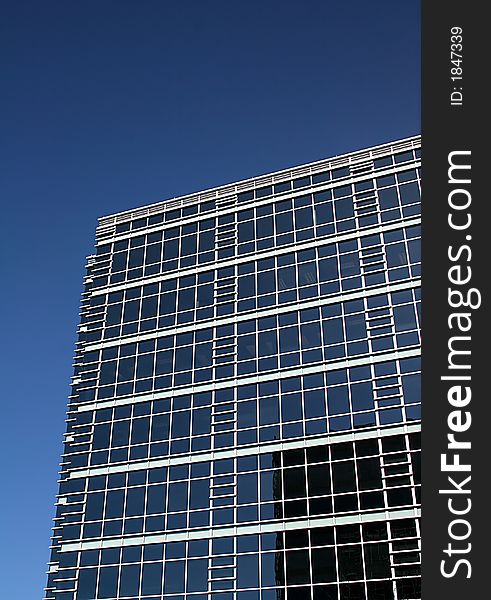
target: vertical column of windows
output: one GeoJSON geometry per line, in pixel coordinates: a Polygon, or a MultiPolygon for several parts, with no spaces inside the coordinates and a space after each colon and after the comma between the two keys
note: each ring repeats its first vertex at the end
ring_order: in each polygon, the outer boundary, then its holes
{"type": "Polygon", "coordinates": [[[361,272],[365,286],[378,285],[386,283],[387,279],[387,261],[385,253],[385,244],[382,244],[381,235],[369,236],[360,240],[360,264],[361,272]]]}
{"type": "Polygon", "coordinates": [[[391,577],[394,582],[394,597],[402,599],[407,598],[420,598],[421,548],[421,541],[420,524],[418,520],[403,520],[390,523],[390,527],[391,535],[389,543],[389,561],[391,572],[391,577]]]}
{"type": "Polygon", "coordinates": [[[213,447],[216,449],[235,446],[237,442],[237,407],[235,399],[235,387],[222,390],[216,390],[213,396],[213,401],[211,409],[211,425],[213,441],[213,447]]]}
{"type": "Polygon", "coordinates": [[[237,336],[234,324],[228,324],[214,328],[213,349],[213,359],[215,378],[219,379],[233,377],[235,373],[235,365],[237,361],[237,336]]]}
{"type": "Polygon", "coordinates": [[[229,524],[234,522],[234,508],[236,500],[237,476],[235,472],[233,459],[227,460],[213,462],[213,473],[210,484],[210,494],[211,508],[213,512],[212,525],[218,525],[229,524]]]}
{"type": "Polygon", "coordinates": [[[222,538],[211,540],[211,550],[208,562],[208,592],[232,590],[236,588],[237,582],[237,571],[236,538],[222,538]]]}
{"type": "Polygon", "coordinates": [[[215,247],[218,260],[229,258],[235,256],[235,250],[237,242],[237,236],[236,213],[230,213],[223,216],[219,216],[215,236],[215,247]]]}
{"type": "Polygon", "coordinates": [[[229,267],[221,268],[216,270],[216,274],[214,291],[215,315],[217,318],[235,313],[236,302],[237,298],[237,278],[235,272],[235,267],[231,266],[229,267]]]}

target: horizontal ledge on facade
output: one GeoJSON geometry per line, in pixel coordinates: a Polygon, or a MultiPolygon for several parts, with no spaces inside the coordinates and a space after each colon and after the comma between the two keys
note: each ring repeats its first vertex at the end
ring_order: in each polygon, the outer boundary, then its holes
{"type": "MultiPolygon", "coordinates": [[[[142,333],[86,345],[83,351],[88,352],[110,347],[114,347],[133,342],[139,342],[197,330],[206,329],[223,325],[247,321],[269,316],[285,314],[294,311],[320,307],[362,298],[366,298],[382,294],[386,294],[421,287],[421,277],[414,277],[401,282],[386,283],[367,288],[362,288],[352,291],[345,291],[325,297],[319,297],[313,300],[308,299],[303,301],[276,306],[243,313],[236,313],[231,316],[220,317],[164,329],[159,329],[149,333],[142,333]]],[[[369,321],[381,318],[389,318],[390,314],[377,317],[369,317],[369,321]]],[[[391,306],[383,307],[390,310],[391,306]]],[[[217,346],[223,348],[228,346],[217,346]]]]}
{"type": "Polygon", "coordinates": [[[263,382],[300,376],[352,367],[375,364],[385,361],[416,357],[421,355],[421,346],[407,350],[394,350],[351,358],[345,358],[334,361],[321,363],[314,366],[303,366],[295,368],[275,370],[269,373],[242,376],[229,379],[194,385],[157,392],[124,398],[115,398],[78,405],[77,412],[84,412],[106,408],[111,408],[145,402],[202,392],[224,389],[252,384],[258,384],[263,382]]]}
{"type": "Polygon", "coordinates": [[[227,449],[190,453],[180,456],[150,459],[131,463],[107,465],[70,471],[69,479],[83,478],[116,473],[122,473],[201,462],[214,461],[227,458],[236,458],[284,451],[294,449],[304,449],[317,446],[347,442],[354,442],[367,439],[376,439],[395,435],[416,433],[421,430],[420,422],[414,422],[373,428],[360,431],[341,432],[318,436],[314,436],[298,439],[263,443],[246,446],[241,446],[227,449]]]}
{"type": "Polygon", "coordinates": [[[393,222],[360,230],[356,229],[345,233],[338,233],[314,239],[310,241],[291,244],[277,248],[260,251],[248,255],[216,261],[202,265],[183,268],[168,273],[144,277],[126,282],[109,285],[92,290],[91,294],[95,296],[167,280],[217,269],[241,264],[274,256],[279,256],[293,252],[355,239],[407,227],[411,227],[421,223],[421,217],[404,217],[393,222]]]}
{"type": "Polygon", "coordinates": [[[252,525],[238,525],[215,528],[209,528],[195,531],[189,530],[173,533],[149,534],[91,541],[80,541],[62,544],[60,552],[80,551],[92,549],[118,548],[128,546],[145,545],[214,538],[279,532],[349,524],[360,524],[371,522],[420,517],[421,512],[419,508],[406,508],[408,509],[389,510],[328,517],[300,519],[293,521],[278,521],[271,523],[260,523],[252,525]]]}

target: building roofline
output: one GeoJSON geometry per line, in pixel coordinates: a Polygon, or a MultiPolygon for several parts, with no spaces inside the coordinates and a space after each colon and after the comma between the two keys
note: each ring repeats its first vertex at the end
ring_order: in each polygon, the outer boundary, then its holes
{"type": "Polygon", "coordinates": [[[378,145],[352,151],[316,161],[302,164],[221,185],[195,192],[162,200],[157,202],[98,217],[98,228],[154,214],[171,207],[175,204],[190,204],[232,194],[277,182],[293,177],[310,174],[331,168],[341,168],[357,162],[362,162],[385,154],[412,148],[418,146],[421,140],[421,134],[387,142],[378,145]]]}

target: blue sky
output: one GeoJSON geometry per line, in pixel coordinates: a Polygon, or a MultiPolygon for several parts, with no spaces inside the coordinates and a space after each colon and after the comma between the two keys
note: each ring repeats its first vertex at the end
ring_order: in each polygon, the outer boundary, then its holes
{"type": "Polygon", "coordinates": [[[91,252],[97,217],[183,194],[419,133],[419,2],[361,1],[344,2],[275,0],[222,1],[218,0],[142,1],[115,0],[74,2],[21,0],[4,4],[0,28],[3,90],[0,99],[0,184],[3,230],[1,234],[3,366],[1,458],[4,483],[0,509],[2,545],[0,560],[2,596],[11,600],[38,600],[42,597],[59,460],[85,256],[91,252]]]}

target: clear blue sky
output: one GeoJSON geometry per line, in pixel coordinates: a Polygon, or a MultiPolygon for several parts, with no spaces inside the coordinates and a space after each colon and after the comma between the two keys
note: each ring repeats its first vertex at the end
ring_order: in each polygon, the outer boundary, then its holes
{"type": "Polygon", "coordinates": [[[97,217],[182,194],[419,133],[419,1],[235,0],[144,0],[87,0],[79,2],[19,0],[3,3],[0,30],[2,89],[0,100],[0,185],[3,229],[1,237],[2,281],[2,405],[1,584],[1,597],[11,600],[38,600],[42,598],[64,418],[85,256],[91,252],[97,217]]]}

